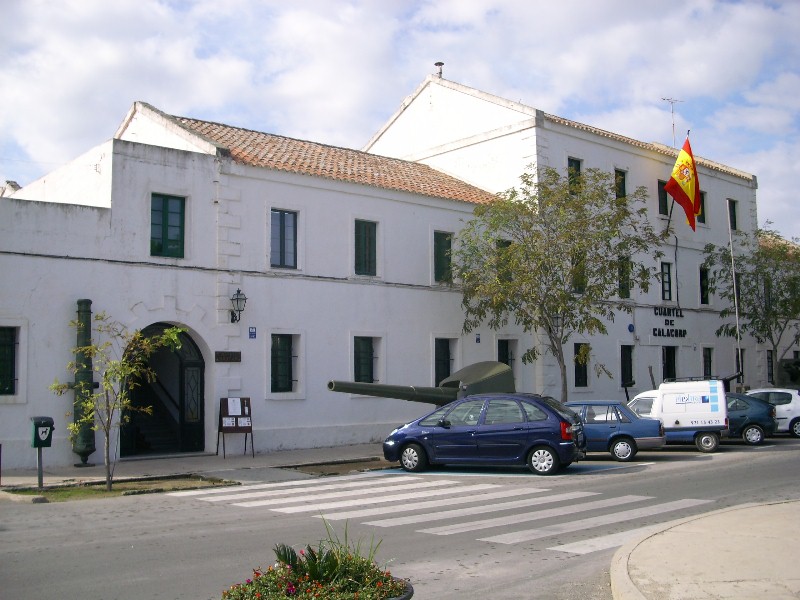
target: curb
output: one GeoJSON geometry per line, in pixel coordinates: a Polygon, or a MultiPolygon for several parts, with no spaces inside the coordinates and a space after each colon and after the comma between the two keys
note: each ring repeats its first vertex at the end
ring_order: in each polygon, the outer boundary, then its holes
{"type": "Polygon", "coordinates": [[[48,503],[48,499],[43,496],[36,495],[18,494],[0,490],[0,501],[9,501],[13,502],[34,504],[39,503],[48,503]]]}
{"type": "Polygon", "coordinates": [[[640,536],[628,542],[617,550],[612,559],[610,570],[611,589],[613,600],[647,600],[633,581],[630,575],[630,555],[642,544],[660,534],[684,524],[732,511],[756,507],[776,503],[746,503],[713,511],[664,523],[656,529],[651,528],[640,536]]]}

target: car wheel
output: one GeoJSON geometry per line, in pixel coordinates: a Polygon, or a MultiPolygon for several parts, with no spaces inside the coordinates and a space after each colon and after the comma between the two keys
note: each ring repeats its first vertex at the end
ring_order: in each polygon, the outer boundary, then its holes
{"type": "Polygon", "coordinates": [[[760,426],[756,425],[749,425],[743,430],[742,435],[743,438],[746,443],[752,445],[756,445],[761,444],[764,440],[764,431],[760,426]]]}
{"type": "Polygon", "coordinates": [[[705,453],[711,453],[717,451],[719,444],[719,435],[713,432],[701,432],[695,436],[695,444],[698,450],[705,453]]]}
{"type": "Polygon", "coordinates": [[[632,439],[623,437],[615,440],[611,443],[610,451],[615,460],[625,462],[632,460],[636,453],[636,448],[635,443],[632,439]]]}
{"type": "Polygon", "coordinates": [[[559,468],[559,459],[555,452],[550,448],[545,446],[541,446],[532,449],[528,456],[527,464],[530,470],[534,473],[540,475],[549,475],[555,473],[559,468]]]}
{"type": "Polygon", "coordinates": [[[800,437],[800,419],[796,419],[791,422],[789,429],[790,434],[794,437],[800,437]]]}
{"type": "Polygon", "coordinates": [[[412,472],[419,472],[424,470],[427,465],[427,458],[424,450],[417,444],[412,443],[403,448],[400,457],[400,462],[403,469],[412,472]]]}

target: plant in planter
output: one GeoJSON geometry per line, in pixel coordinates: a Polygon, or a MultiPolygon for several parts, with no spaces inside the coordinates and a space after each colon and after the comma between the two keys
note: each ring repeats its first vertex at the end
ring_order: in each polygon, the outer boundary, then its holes
{"type": "Polygon", "coordinates": [[[298,552],[286,544],[278,544],[274,549],[277,562],[266,569],[261,568],[253,570],[253,578],[232,586],[222,594],[222,600],[275,600],[289,598],[297,600],[407,600],[413,596],[413,589],[408,581],[393,577],[389,571],[375,562],[375,555],[380,545],[372,540],[368,548],[363,549],[360,541],[354,545],[349,542],[346,525],[344,539],[340,540],[329,524],[325,522],[327,538],[319,542],[316,548],[309,545],[298,552]]]}

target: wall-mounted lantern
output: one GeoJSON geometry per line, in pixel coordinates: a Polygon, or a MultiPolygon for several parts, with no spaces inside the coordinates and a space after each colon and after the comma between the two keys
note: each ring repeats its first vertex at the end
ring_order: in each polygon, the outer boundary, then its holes
{"type": "Polygon", "coordinates": [[[240,316],[243,311],[244,310],[247,298],[245,294],[238,288],[231,298],[232,308],[230,312],[231,316],[231,323],[235,323],[240,320],[240,316]]]}

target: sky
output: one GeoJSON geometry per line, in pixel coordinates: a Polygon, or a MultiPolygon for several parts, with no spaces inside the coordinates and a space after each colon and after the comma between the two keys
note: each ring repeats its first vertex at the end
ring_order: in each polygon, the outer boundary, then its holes
{"type": "Polygon", "coordinates": [[[444,78],[564,117],[639,140],[673,145],[673,122],[678,147],[689,129],[694,154],[758,176],[758,220],[788,238],[800,238],[800,205],[791,190],[800,180],[800,1],[642,0],[85,0],[0,0],[0,185],[10,179],[24,186],[112,137],[133,103],[140,99],[165,112],[360,150],[442,60],[444,78]]]}

